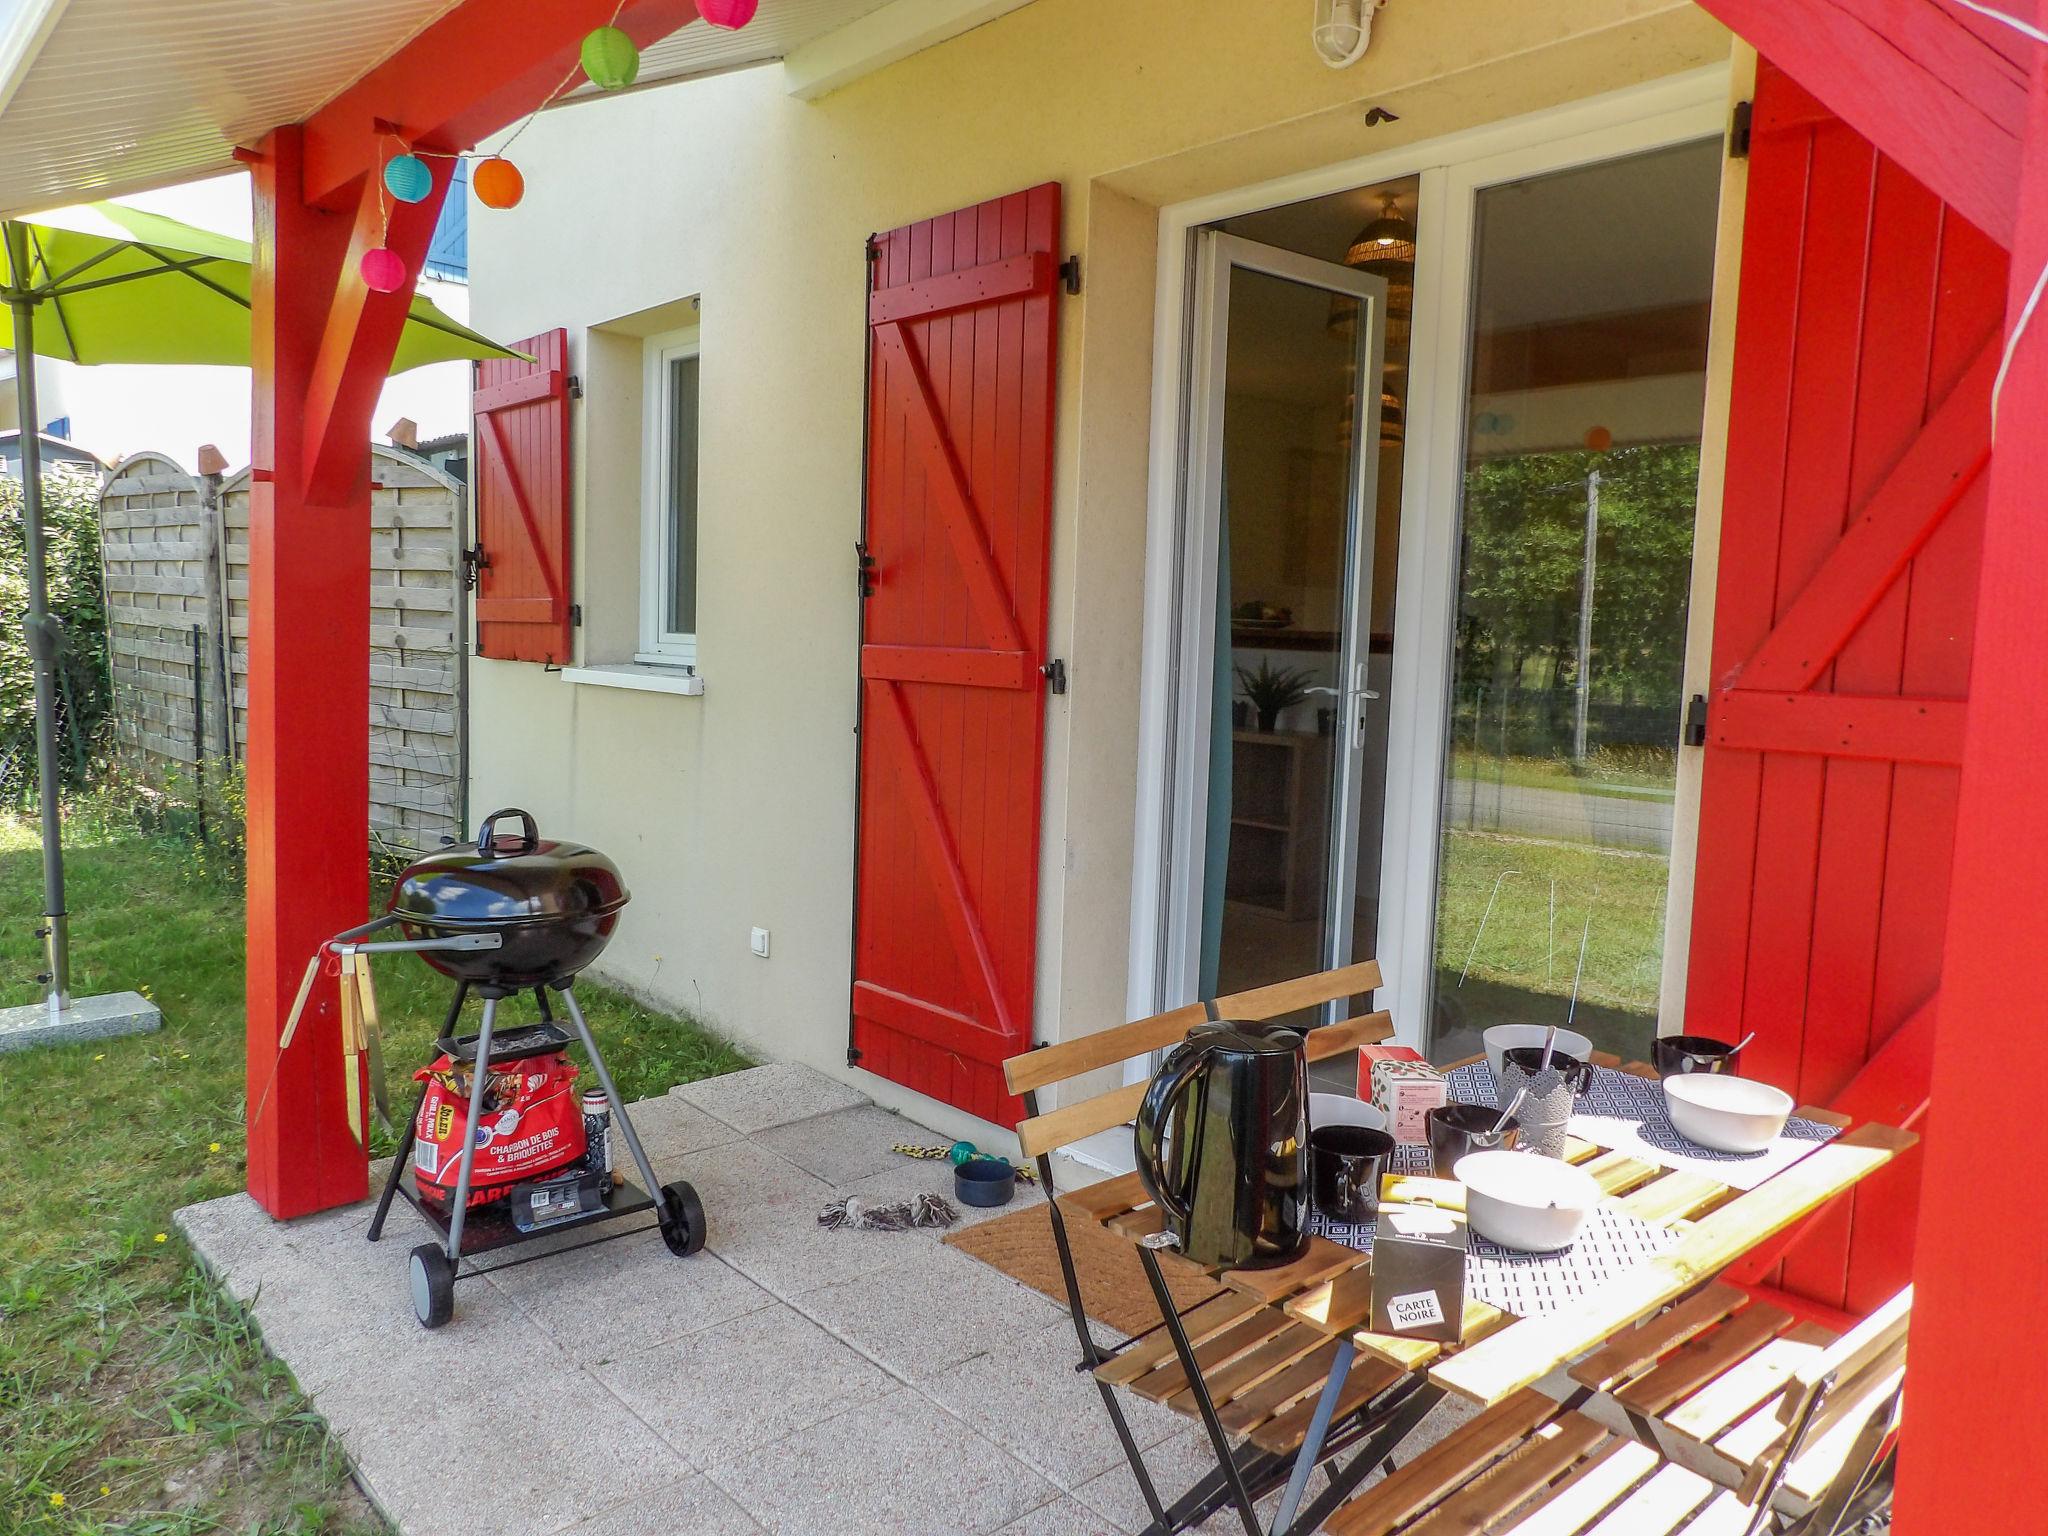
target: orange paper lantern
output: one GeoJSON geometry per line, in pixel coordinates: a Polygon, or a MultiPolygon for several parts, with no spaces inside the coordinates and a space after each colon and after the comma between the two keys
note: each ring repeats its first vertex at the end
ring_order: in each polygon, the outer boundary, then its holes
{"type": "Polygon", "coordinates": [[[524,190],[523,176],[514,164],[501,157],[493,156],[478,163],[472,173],[471,184],[480,203],[492,209],[509,209],[522,201],[524,190]]]}
{"type": "Polygon", "coordinates": [[[1606,452],[1612,448],[1614,439],[1611,429],[1601,425],[1596,425],[1587,431],[1584,438],[1585,447],[1596,452],[1606,452]]]}

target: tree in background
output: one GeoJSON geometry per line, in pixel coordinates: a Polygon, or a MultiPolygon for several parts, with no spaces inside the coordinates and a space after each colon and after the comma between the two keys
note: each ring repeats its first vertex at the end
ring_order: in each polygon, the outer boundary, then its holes
{"type": "Polygon", "coordinates": [[[1601,475],[1593,613],[1591,698],[1609,709],[1631,707],[1676,728],[1680,699],[1699,456],[1697,444],[1676,444],[1506,456],[1477,463],[1467,472],[1463,530],[1463,596],[1457,625],[1463,708],[1473,708],[1481,687],[1498,699],[1504,689],[1538,707],[1512,743],[1513,752],[1550,755],[1567,750],[1570,701],[1578,680],[1578,619],[1584,558],[1587,477],[1596,467],[1601,475]]]}
{"type": "MultiPolygon", "coordinates": [[[[59,706],[63,762],[79,783],[99,726],[109,713],[111,699],[101,558],[97,476],[46,466],[42,480],[50,611],[62,622],[65,638],[59,706]]],[[[35,790],[34,697],[33,671],[22,626],[28,602],[21,480],[0,475],[0,795],[26,799],[35,790]]]]}

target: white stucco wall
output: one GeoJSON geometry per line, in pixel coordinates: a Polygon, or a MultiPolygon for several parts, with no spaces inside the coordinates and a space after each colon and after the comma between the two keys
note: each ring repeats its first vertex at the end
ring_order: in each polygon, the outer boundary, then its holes
{"type": "Polygon", "coordinates": [[[639,419],[636,345],[605,322],[703,295],[699,699],[573,684],[538,667],[478,660],[473,667],[473,806],[525,803],[549,826],[607,849],[630,875],[637,896],[604,963],[610,977],[688,1008],[770,1057],[805,1060],[888,1098],[887,1086],[847,1068],[857,614],[851,555],[860,517],[864,238],[874,232],[1053,178],[1065,184],[1066,250],[1084,255],[1086,292],[1063,304],[1051,632],[1072,688],[1049,702],[1039,940],[1038,1039],[1065,1038],[1123,1020],[1129,934],[1158,205],[1440,135],[1727,58],[1728,35],[1685,0],[1393,0],[1364,63],[1333,73],[1310,53],[1305,0],[1039,0],[1021,10],[810,104],[790,99],[776,66],[650,90],[548,113],[517,141],[529,192],[519,209],[471,219],[473,323],[504,338],[566,324],[587,393],[577,408],[578,568],[585,662],[622,659],[634,621],[639,419]],[[752,925],[773,930],[773,958],[748,953],[752,925]],[[1399,118],[1368,129],[1372,104],[1399,118]]]}

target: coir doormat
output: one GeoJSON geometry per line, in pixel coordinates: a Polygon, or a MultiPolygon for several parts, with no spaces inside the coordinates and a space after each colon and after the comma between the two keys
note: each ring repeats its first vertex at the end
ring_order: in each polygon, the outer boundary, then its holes
{"type": "MultiPolygon", "coordinates": [[[[1159,1325],[1159,1311],[1134,1244],[1086,1217],[1062,1206],[1085,1309],[1093,1320],[1129,1336],[1159,1325]]],[[[1047,1205],[1040,1201],[1027,1208],[948,1235],[943,1241],[1065,1306],[1068,1300],[1047,1205]]],[[[1223,1289],[1207,1277],[1170,1259],[1162,1267],[1177,1308],[1182,1311],[1223,1289]]]]}

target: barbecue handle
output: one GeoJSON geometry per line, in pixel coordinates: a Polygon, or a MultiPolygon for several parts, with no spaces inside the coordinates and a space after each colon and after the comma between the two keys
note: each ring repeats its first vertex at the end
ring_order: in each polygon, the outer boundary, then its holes
{"type": "Polygon", "coordinates": [[[490,855],[497,851],[496,824],[503,819],[517,817],[521,824],[522,852],[531,852],[539,843],[537,824],[530,812],[520,808],[504,808],[492,813],[483,820],[477,838],[477,847],[480,854],[490,855]]]}

